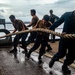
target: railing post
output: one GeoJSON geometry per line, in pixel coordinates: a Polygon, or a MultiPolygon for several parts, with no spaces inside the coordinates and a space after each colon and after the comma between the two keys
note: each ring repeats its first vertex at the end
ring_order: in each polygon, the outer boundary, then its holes
{"type": "Polygon", "coordinates": [[[4,25],[4,29],[6,29],[5,20],[6,19],[0,19],[0,24],[3,24],[4,25]]]}

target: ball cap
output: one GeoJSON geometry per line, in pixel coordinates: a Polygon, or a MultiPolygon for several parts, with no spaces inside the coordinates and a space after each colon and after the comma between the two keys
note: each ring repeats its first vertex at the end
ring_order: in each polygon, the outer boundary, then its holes
{"type": "Polygon", "coordinates": [[[48,15],[44,15],[43,20],[48,21],[49,21],[49,16],[48,15]]]}

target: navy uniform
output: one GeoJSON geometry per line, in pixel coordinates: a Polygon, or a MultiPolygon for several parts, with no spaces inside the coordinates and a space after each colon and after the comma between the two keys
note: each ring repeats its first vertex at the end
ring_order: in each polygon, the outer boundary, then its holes
{"type": "MultiPolygon", "coordinates": [[[[49,21],[53,24],[55,24],[53,23],[59,19],[59,17],[54,14],[53,15],[53,10],[48,11],[50,12],[49,21]]],[[[52,41],[50,42],[54,43],[55,41],[55,35],[51,34],[51,39],[52,41]]],[[[56,29],[52,30],[55,31],[55,30],[56,29]]]]}
{"type": "MultiPolygon", "coordinates": [[[[50,69],[53,65],[54,63],[54,62],[59,60],[59,59],[64,57],[66,54],[66,59],[64,61],[64,65],[63,63],[62,69],[63,73],[69,73],[70,75],[71,72],[68,67],[68,65],[72,64],[74,62],[75,56],[75,46],[74,48],[75,43],[74,45],[75,41],[74,39],[69,39],[61,38],[59,43],[59,47],[58,52],[54,55],[49,64],[50,69]],[[67,52],[67,50],[68,50],[68,51],[67,52]]],[[[62,33],[71,34],[73,34],[75,31],[75,11],[71,12],[67,12],[62,15],[59,20],[54,23],[50,28],[52,30],[59,26],[60,25],[64,22],[64,25],[62,33]]]]}

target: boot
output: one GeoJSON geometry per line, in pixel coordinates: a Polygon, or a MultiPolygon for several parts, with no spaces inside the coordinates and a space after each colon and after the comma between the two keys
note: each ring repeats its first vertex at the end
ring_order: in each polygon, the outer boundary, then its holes
{"type": "Polygon", "coordinates": [[[49,67],[52,68],[54,64],[55,61],[52,59],[51,60],[49,63],[49,67]]]}
{"type": "Polygon", "coordinates": [[[28,52],[26,57],[28,61],[30,57],[30,53],[29,54],[28,52]]]}
{"type": "Polygon", "coordinates": [[[23,54],[25,54],[25,51],[22,51],[23,54]]]}
{"type": "Polygon", "coordinates": [[[43,62],[41,59],[38,61],[38,66],[41,67],[43,62]]]}
{"type": "Polygon", "coordinates": [[[9,51],[9,53],[13,53],[17,52],[17,49],[12,49],[14,50],[9,51]]]}
{"type": "Polygon", "coordinates": [[[71,74],[71,69],[70,71],[68,67],[63,65],[62,68],[63,75],[64,74],[71,74]]]}
{"type": "Polygon", "coordinates": [[[52,48],[50,46],[46,51],[48,52],[52,50],[52,48]]]}

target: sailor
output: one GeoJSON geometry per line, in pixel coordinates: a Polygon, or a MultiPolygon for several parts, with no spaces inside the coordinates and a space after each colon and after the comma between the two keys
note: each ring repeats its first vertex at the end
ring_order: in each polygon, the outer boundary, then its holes
{"type": "MultiPolygon", "coordinates": [[[[66,56],[66,60],[65,58],[62,68],[63,73],[66,74],[70,74],[71,72],[68,67],[70,65],[74,62],[75,56],[75,46],[74,48],[75,44],[75,40],[73,39],[61,38],[59,44],[58,52],[54,55],[49,64],[49,66],[51,69],[54,64],[54,62],[59,60],[59,59],[64,57],[65,56],[66,56]]],[[[48,29],[53,30],[57,27],[63,23],[64,23],[62,34],[63,32],[63,35],[66,34],[73,34],[75,31],[75,10],[73,11],[64,13],[60,18],[61,19],[59,19],[48,29]]]]}
{"type": "MultiPolygon", "coordinates": [[[[49,20],[52,24],[60,18],[54,14],[53,15],[53,10],[50,10],[49,13],[50,13],[49,20]]],[[[55,35],[51,34],[51,41],[52,39],[51,43],[54,43],[55,41],[55,35]]],[[[55,30],[56,29],[52,30],[55,31],[55,30]]]]}
{"type": "MultiPolygon", "coordinates": [[[[24,48],[25,52],[27,55],[26,42],[25,39],[27,38],[28,33],[22,33],[22,34],[19,34],[15,36],[14,39],[13,43],[14,43],[14,49],[10,51],[10,53],[17,52],[17,45],[18,45],[19,41],[21,39],[21,42],[22,42],[22,46],[24,48]],[[22,38],[22,39],[21,38],[22,38]]],[[[27,30],[28,28],[26,27],[26,25],[23,23],[24,22],[15,18],[15,16],[14,15],[10,15],[9,18],[11,21],[14,28],[14,29],[12,33],[15,33],[16,31],[23,31],[23,30],[27,30]]]]}
{"type": "MultiPolygon", "coordinates": [[[[38,49],[41,44],[41,46],[39,51],[39,55],[38,60],[39,60],[38,64],[40,65],[42,62],[42,60],[41,55],[42,57],[45,52],[46,45],[48,44],[47,39],[48,41],[49,34],[47,33],[37,32],[37,36],[35,42],[33,46],[29,51],[28,56],[27,56],[29,60],[31,54],[34,50],[38,49]]],[[[50,25],[51,27],[51,23],[47,21],[49,21],[49,16],[48,15],[44,15],[43,19],[38,21],[37,24],[33,27],[36,28],[42,28],[47,29],[50,25]]],[[[51,46],[50,48],[52,49],[51,46]]]]}
{"type": "MultiPolygon", "coordinates": [[[[32,29],[34,27],[39,19],[36,14],[36,10],[35,9],[31,9],[30,11],[32,18],[31,22],[30,23],[27,27],[31,27],[32,25],[32,29]]],[[[36,34],[38,33],[34,32],[31,32],[29,37],[27,41],[27,44],[29,44],[35,40],[36,38],[36,34]]]]}

